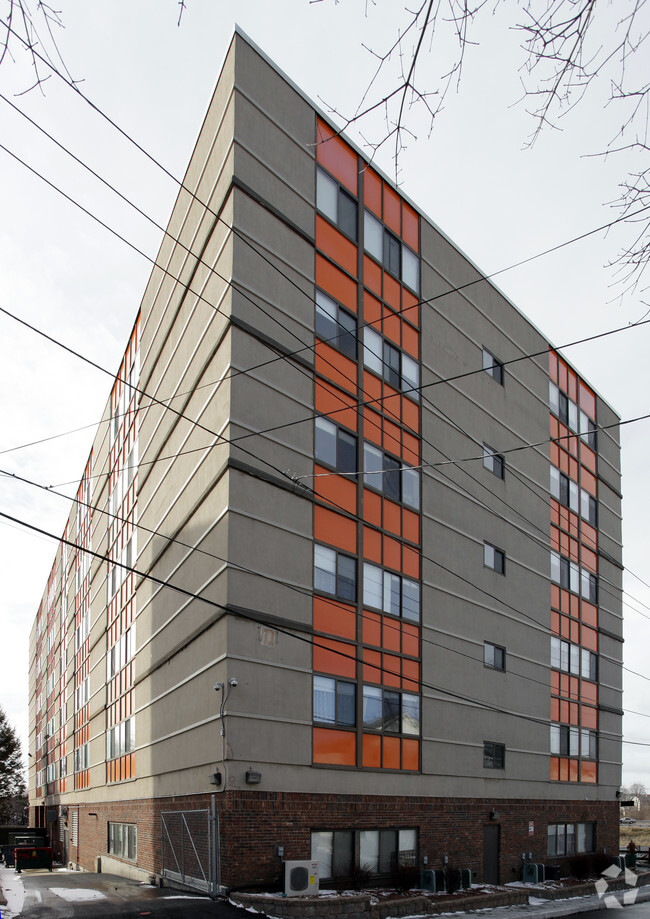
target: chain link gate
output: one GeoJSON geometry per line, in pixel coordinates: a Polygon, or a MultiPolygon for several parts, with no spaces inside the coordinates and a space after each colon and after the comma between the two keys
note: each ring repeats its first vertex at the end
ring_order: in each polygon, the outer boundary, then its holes
{"type": "Polygon", "coordinates": [[[206,893],[214,898],[218,895],[220,886],[219,841],[219,827],[214,795],[210,809],[161,812],[161,823],[162,877],[170,881],[206,893]]]}

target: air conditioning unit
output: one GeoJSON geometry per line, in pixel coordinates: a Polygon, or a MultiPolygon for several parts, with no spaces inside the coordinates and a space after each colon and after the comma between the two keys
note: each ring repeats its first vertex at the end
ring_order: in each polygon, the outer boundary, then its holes
{"type": "Polygon", "coordinates": [[[306,896],[317,895],[319,888],[319,867],[317,861],[284,861],[284,890],[285,896],[306,896]]]}
{"type": "Polygon", "coordinates": [[[420,889],[436,892],[437,891],[436,880],[436,873],[434,869],[423,869],[420,873],[420,889]]]}
{"type": "Polygon", "coordinates": [[[457,869],[457,881],[459,889],[467,889],[471,888],[472,883],[471,878],[472,877],[470,869],[464,869],[460,868],[462,869],[457,869]]]}
{"type": "Polygon", "coordinates": [[[538,883],[539,877],[538,864],[530,862],[524,862],[522,869],[522,881],[525,883],[538,883]]]}
{"type": "Polygon", "coordinates": [[[541,863],[537,863],[538,873],[538,882],[543,883],[545,880],[545,865],[541,863]]]}

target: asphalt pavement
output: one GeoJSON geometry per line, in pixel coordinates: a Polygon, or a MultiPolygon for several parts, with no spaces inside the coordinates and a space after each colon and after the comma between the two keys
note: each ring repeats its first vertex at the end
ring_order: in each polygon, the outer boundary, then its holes
{"type": "MultiPolygon", "coordinates": [[[[13,869],[0,868],[0,884],[6,903],[0,894],[0,919],[96,919],[131,919],[144,916],[165,917],[169,919],[244,919],[246,911],[223,900],[213,901],[203,896],[160,888],[112,875],[69,871],[65,869],[27,871],[17,875],[13,869]]],[[[487,919],[557,919],[561,917],[581,915],[586,919],[597,912],[627,907],[630,919],[650,918],[650,886],[634,887],[631,883],[625,891],[609,892],[605,881],[600,893],[584,897],[551,901],[531,898],[528,906],[514,906],[480,910],[487,919]]],[[[313,919],[320,919],[312,904],[305,912],[313,919]]],[[[459,917],[470,913],[454,913],[459,917]]]]}
{"type": "Polygon", "coordinates": [[[7,905],[0,905],[0,916],[4,919],[98,919],[151,916],[172,919],[241,919],[245,916],[241,909],[223,900],[213,901],[204,896],[156,887],[113,875],[70,871],[66,869],[44,870],[30,870],[17,875],[11,868],[0,868],[0,886],[7,905]]]}

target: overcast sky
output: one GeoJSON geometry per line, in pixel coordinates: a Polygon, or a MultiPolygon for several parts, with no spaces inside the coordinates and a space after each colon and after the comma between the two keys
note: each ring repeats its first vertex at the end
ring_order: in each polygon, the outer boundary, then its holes
{"type": "MultiPolygon", "coordinates": [[[[411,110],[409,123],[416,135],[400,158],[400,187],[488,275],[603,226],[618,215],[610,206],[627,174],[644,166],[633,154],[597,158],[621,125],[622,109],[608,104],[608,81],[597,82],[579,105],[528,149],[525,144],[534,126],[521,101],[523,56],[509,5],[483,11],[466,54],[460,88],[452,87],[431,134],[423,108],[411,110]]],[[[184,173],[236,22],[318,105],[352,115],[377,64],[362,42],[380,53],[394,41],[401,4],[296,0],[188,0],[179,28],[177,0],[60,0],[65,28],[56,34],[64,62],[85,95],[179,179],[184,173]]],[[[150,263],[0,148],[0,305],[116,373],[150,269],[150,263]]],[[[8,99],[164,227],[177,193],[175,184],[53,75],[42,88],[19,96],[34,80],[19,46],[0,68],[0,143],[153,259],[162,234],[67,157],[4,101],[8,99]]],[[[0,468],[74,495],[111,386],[109,378],[0,313],[1,383],[0,468]]],[[[497,276],[496,284],[556,346],[637,322],[646,312],[648,295],[639,290],[622,298],[610,263],[633,237],[635,228],[619,225],[497,276]]],[[[643,781],[650,789],[650,697],[647,673],[650,615],[647,461],[650,421],[622,426],[624,512],[625,610],[624,783],[643,781]]],[[[0,520],[0,617],[3,655],[0,665],[0,701],[27,746],[27,638],[54,558],[55,542],[0,520]]],[[[566,350],[565,355],[624,420],[650,413],[649,326],[642,326],[566,350]]],[[[0,479],[0,511],[60,536],[69,511],[69,501],[6,477],[0,479]]],[[[422,57],[420,85],[432,90],[453,59],[453,40],[441,33],[433,50],[422,57]]],[[[381,135],[380,123],[353,125],[348,133],[360,145],[381,135]]],[[[393,177],[392,150],[381,148],[376,163],[393,177]]],[[[601,21],[602,36],[610,35],[615,23],[601,21]]]]}

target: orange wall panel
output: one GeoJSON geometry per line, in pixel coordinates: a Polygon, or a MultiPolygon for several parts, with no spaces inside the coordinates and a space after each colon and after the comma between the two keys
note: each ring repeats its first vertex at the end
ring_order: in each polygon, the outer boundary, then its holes
{"type": "Polygon", "coordinates": [[[402,290],[402,316],[408,320],[408,322],[418,328],[420,324],[419,317],[419,300],[404,287],[402,290]]]}
{"type": "Polygon", "coordinates": [[[389,227],[399,236],[401,236],[401,200],[397,193],[384,182],[383,191],[384,189],[384,222],[389,227]]]}
{"type": "Polygon", "coordinates": [[[357,431],[357,419],[356,400],[342,392],[323,380],[315,379],[315,407],[317,412],[328,416],[331,420],[341,424],[354,431],[357,431]]]}
{"type": "Polygon", "coordinates": [[[364,682],[381,683],[381,653],[363,648],[363,678],[364,682]]]}
{"type": "Polygon", "coordinates": [[[402,324],[402,349],[412,356],[414,359],[419,360],[419,334],[416,329],[404,322],[402,324]]]}
{"type": "Polygon", "coordinates": [[[316,252],[316,285],[352,312],[357,313],[357,286],[355,282],[320,254],[316,252]]]}
{"type": "Polygon", "coordinates": [[[362,756],[363,766],[369,768],[381,768],[381,741],[382,739],[380,735],[364,734],[362,742],[363,751],[362,756]]]}
{"type": "Polygon", "coordinates": [[[390,769],[401,769],[401,747],[400,738],[394,737],[387,737],[383,736],[383,768],[390,769]]]}
{"type": "Polygon", "coordinates": [[[595,762],[582,761],[581,766],[581,781],[587,783],[597,783],[597,763],[595,762]]]}
{"type": "Polygon", "coordinates": [[[363,557],[367,559],[375,562],[380,565],[382,564],[382,537],[380,532],[368,526],[364,526],[363,533],[363,557]]]}
{"type": "MultiPolygon", "coordinates": [[[[382,681],[384,685],[397,688],[401,688],[401,659],[395,655],[387,654],[383,654],[383,679],[382,681]]],[[[384,630],[384,639],[386,636],[386,630],[384,630]]]]}
{"type": "Polygon", "coordinates": [[[375,171],[368,167],[364,171],[364,204],[377,216],[382,219],[382,181],[375,171]]]}
{"type": "Polygon", "coordinates": [[[357,270],[357,246],[334,227],[317,214],[316,223],[316,245],[321,251],[351,274],[356,276],[357,270]]]}
{"type": "Polygon", "coordinates": [[[417,657],[419,654],[419,627],[405,623],[402,623],[402,652],[413,657],[417,657]]]}
{"type": "Polygon", "coordinates": [[[317,495],[334,506],[339,507],[356,515],[356,484],[351,477],[343,477],[319,466],[315,466],[314,490],[317,495]]]}
{"type": "Polygon", "coordinates": [[[412,739],[402,739],[402,769],[410,771],[419,771],[419,741],[412,739]]]}
{"type": "MultiPolygon", "coordinates": [[[[383,499],[384,529],[396,534],[399,538],[401,534],[401,519],[400,506],[396,504],[388,499],[383,499]]],[[[384,544],[384,552],[386,552],[386,541],[384,544]]]]}
{"type": "Polygon", "coordinates": [[[313,640],[313,670],[316,671],[354,679],[356,675],[356,646],[334,640],[316,636],[313,640]]]}
{"type": "Polygon", "coordinates": [[[419,220],[417,214],[406,202],[402,201],[402,236],[407,245],[417,253],[419,250],[419,241],[418,236],[419,220]]]}
{"type": "Polygon", "coordinates": [[[401,328],[402,324],[399,315],[388,309],[384,309],[383,314],[383,327],[384,335],[392,341],[399,348],[401,348],[401,328]]]}
{"type": "Polygon", "coordinates": [[[378,527],[382,527],[382,499],[380,495],[364,488],[363,495],[363,520],[378,527]]]}
{"type": "MultiPolygon", "coordinates": [[[[402,566],[401,551],[401,544],[397,541],[385,535],[383,541],[383,550],[384,566],[395,571],[401,571],[402,566]]],[[[383,503],[386,505],[386,501],[383,503]]]]}
{"type": "Polygon", "coordinates": [[[354,641],[356,637],[356,611],[350,607],[335,601],[315,596],[313,603],[313,626],[316,631],[323,632],[354,641]]]}
{"type": "Polygon", "coordinates": [[[382,290],[382,269],[375,261],[364,254],[364,285],[373,291],[379,296],[381,296],[382,290]]]}
{"type": "Polygon", "coordinates": [[[364,643],[376,647],[380,647],[382,643],[381,633],[382,633],[381,623],[382,617],[378,614],[365,610],[363,611],[363,639],[364,643]]]}
{"type": "Polygon", "coordinates": [[[347,732],[321,728],[313,728],[313,762],[321,764],[342,765],[356,766],[356,734],[352,732],[347,732]]]}
{"type": "Polygon", "coordinates": [[[356,555],[357,547],[357,528],[356,521],[316,505],[314,509],[314,538],[356,555]]]}
{"type": "Polygon", "coordinates": [[[386,272],[383,273],[383,296],[385,301],[394,308],[394,310],[399,311],[401,307],[401,303],[400,292],[401,290],[399,282],[386,272]]]}
{"type": "Polygon", "coordinates": [[[592,420],[595,420],[596,412],[596,407],[595,396],[592,390],[581,381],[579,382],[579,399],[580,409],[586,413],[592,420]]]}
{"type": "Polygon", "coordinates": [[[344,185],[356,195],[358,178],[358,161],[357,156],[353,149],[338,136],[334,132],[331,128],[320,119],[317,121],[317,161],[344,185]]]}
{"type": "Polygon", "coordinates": [[[408,397],[404,396],[402,399],[402,413],[404,425],[416,433],[419,431],[419,404],[408,397]]]}

